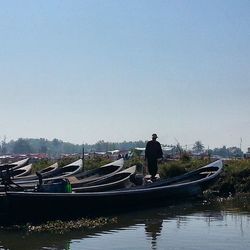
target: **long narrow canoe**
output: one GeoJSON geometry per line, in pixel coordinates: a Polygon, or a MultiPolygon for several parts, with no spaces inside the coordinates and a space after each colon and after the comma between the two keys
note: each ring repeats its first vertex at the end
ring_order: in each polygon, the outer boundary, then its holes
{"type": "MultiPolygon", "coordinates": [[[[173,185],[177,183],[179,184],[181,183],[192,182],[197,181],[201,187],[205,189],[207,185],[211,185],[214,180],[215,182],[217,176],[220,174],[223,168],[223,163],[220,159],[216,161],[211,163],[207,165],[196,170],[194,170],[182,175],[167,179],[160,179],[152,183],[146,184],[146,186],[151,187],[156,187],[168,185],[173,185]]],[[[136,188],[140,188],[142,187],[138,187],[136,188]]]]}
{"type": "Polygon", "coordinates": [[[0,171],[1,169],[1,168],[6,166],[7,165],[13,169],[11,170],[15,170],[24,166],[28,164],[29,158],[27,158],[14,162],[7,164],[1,164],[0,167],[0,171]]]}
{"type": "Polygon", "coordinates": [[[66,177],[75,175],[81,172],[83,167],[83,163],[82,159],[79,159],[75,161],[74,162],[60,168],[59,169],[58,173],[50,179],[57,178],[64,178],[66,177]]]}
{"type": "MultiPolygon", "coordinates": [[[[0,183],[6,179],[7,178],[13,178],[13,176],[18,174],[29,173],[25,171],[29,169],[25,169],[25,167],[27,164],[29,160],[29,158],[24,158],[26,159],[21,160],[11,163],[4,164],[0,165],[0,183]],[[23,170],[19,171],[20,168],[24,168],[23,170]]],[[[2,190],[1,184],[0,186],[0,190],[2,190]]]]}
{"type": "MultiPolygon", "coordinates": [[[[53,164],[39,171],[39,172],[42,176],[43,179],[47,178],[52,177],[58,173],[59,172],[58,168],[58,164],[57,162],[53,164]]],[[[38,180],[38,176],[35,174],[31,174],[31,175],[19,177],[15,176],[14,177],[13,181],[17,182],[20,181],[21,181],[38,180]]]]}
{"type": "Polygon", "coordinates": [[[146,186],[142,187],[135,187],[111,191],[99,192],[73,193],[53,193],[31,192],[6,192],[5,199],[5,206],[2,206],[2,223],[9,223],[30,222],[70,218],[75,218],[84,216],[103,215],[137,209],[142,209],[151,206],[160,206],[170,202],[171,203],[178,199],[181,200],[188,198],[196,198],[214,182],[222,171],[223,165],[220,160],[208,166],[194,171],[192,175],[188,176],[179,177],[178,181],[171,184],[166,183],[159,186],[151,187],[146,186]]]}
{"type": "Polygon", "coordinates": [[[93,184],[97,181],[103,180],[109,178],[123,169],[124,161],[122,158],[118,160],[107,164],[98,168],[84,172],[79,173],[73,176],[68,178],[73,188],[78,187],[80,187],[88,185],[93,184]]]}
{"type": "MultiPolygon", "coordinates": [[[[69,164],[59,168],[57,170],[53,175],[52,177],[44,178],[44,180],[52,180],[60,178],[63,178],[75,175],[81,172],[83,167],[83,163],[82,159],[79,159],[69,164]]],[[[30,180],[25,181],[16,181],[14,182],[20,185],[25,184],[37,184],[37,180],[30,180]]]]}
{"type": "Polygon", "coordinates": [[[29,164],[25,166],[17,169],[13,170],[12,175],[15,177],[21,177],[26,176],[30,174],[32,170],[32,164],[29,164]]]}
{"type": "MultiPolygon", "coordinates": [[[[56,179],[68,177],[76,174],[82,171],[83,164],[82,159],[79,159],[74,162],[67,165],[59,168],[53,176],[54,177],[50,177],[43,179],[46,180],[54,180],[56,179]]],[[[22,188],[26,188],[30,189],[35,187],[38,183],[38,179],[28,180],[17,180],[13,179],[13,182],[18,185],[22,188]]],[[[0,191],[4,191],[5,190],[5,186],[4,185],[0,185],[0,191]]]]}
{"type": "Polygon", "coordinates": [[[132,166],[132,167],[126,169],[122,171],[116,173],[106,178],[100,179],[89,183],[85,186],[77,187],[73,187],[72,191],[78,193],[81,192],[92,192],[103,191],[119,189],[124,188],[128,188],[134,185],[130,178],[136,173],[136,166],[132,166]]]}
{"type": "MultiPolygon", "coordinates": [[[[77,166],[81,166],[80,170],[81,168],[82,170],[82,161],[81,159],[68,165],[58,169],[56,173],[53,177],[45,178],[43,178],[43,181],[46,182],[56,180],[60,178],[67,178],[70,182],[73,188],[86,186],[99,181],[104,180],[107,178],[111,177],[115,174],[122,170],[124,164],[124,160],[122,159],[112,162],[95,169],[84,172],[80,172],[77,166]],[[77,171],[74,170],[77,169],[77,171]]],[[[29,189],[34,188],[34,186],[38,184],[38,179],[28,180],[19,179],[17,180],[14,179],[13,181],[20,186],[24,188],[29,189]]],[[[4,190],[3,186],[1,190],[4,190]]]]}

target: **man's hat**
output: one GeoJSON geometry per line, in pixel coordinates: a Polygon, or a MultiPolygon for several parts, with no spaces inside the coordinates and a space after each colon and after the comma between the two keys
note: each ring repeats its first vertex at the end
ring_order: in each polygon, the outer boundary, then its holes
{"type": "Polygon", "coordinates": [[[157,134],[153,133],[155,134],[152,134],[152,138],[158,138],[157,134]]]}

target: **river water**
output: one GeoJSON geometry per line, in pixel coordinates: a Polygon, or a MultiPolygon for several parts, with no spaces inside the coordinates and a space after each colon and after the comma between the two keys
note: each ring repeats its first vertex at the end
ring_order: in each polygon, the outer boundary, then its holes
{"type": "Polygon", "coordinates": [[[246,199],[230,200],[222,203],[217,201],[209,202],[204,200],[173,205],[160,208],[118,215],[116,223],[104,226],[98,229],[84,230],[62,233],[33,233],[0,230],[0,249],[21,250],[36,250],[40,249],[61,250],[76,250],[85,249],[89,250],[100,249],[109,249],[113,250],[126,249],[155,249],[178,250],[182,249],[189,250],[203,249],[210,250],[245,250],[250,249],[250,198],[246,199]]]}

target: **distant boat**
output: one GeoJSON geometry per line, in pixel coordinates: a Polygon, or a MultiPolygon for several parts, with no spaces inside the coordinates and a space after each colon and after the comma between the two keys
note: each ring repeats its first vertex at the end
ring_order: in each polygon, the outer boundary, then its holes
{"type": "Polygon", "coordinates": [[[0,202],[6,204],[1,206],[0,216],[0,221],[3,223],[38,222],[46,220],[52,220],[68,218],[75,218],[85,216],[105,215],[119,212],[123,212],[140,208],[141,209],[154,206],[161,206],[167,203],[172,203],[176,200],[181,200],[189,198],[197,198],[212,184],[216,181],[222,171],[223,167],[222,161],[219,160],[199,169],[175,178],[163,180],[157,184],[157,182],[143,186],[139,186],[117,190],[97,192],[75,193],[54,193],[32,192],[8,192],[0,198],[0,202]]]}

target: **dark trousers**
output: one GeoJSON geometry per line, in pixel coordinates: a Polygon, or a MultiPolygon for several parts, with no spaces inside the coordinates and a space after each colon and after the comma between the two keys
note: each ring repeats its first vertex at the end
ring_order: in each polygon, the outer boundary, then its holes
{"type": "Polygon", "coordinates": [[[154,178],[158,171],[157,159],[153,159],[155,158],[151,159],[148,159],[148,171],[152,178],[154,178]]]}

